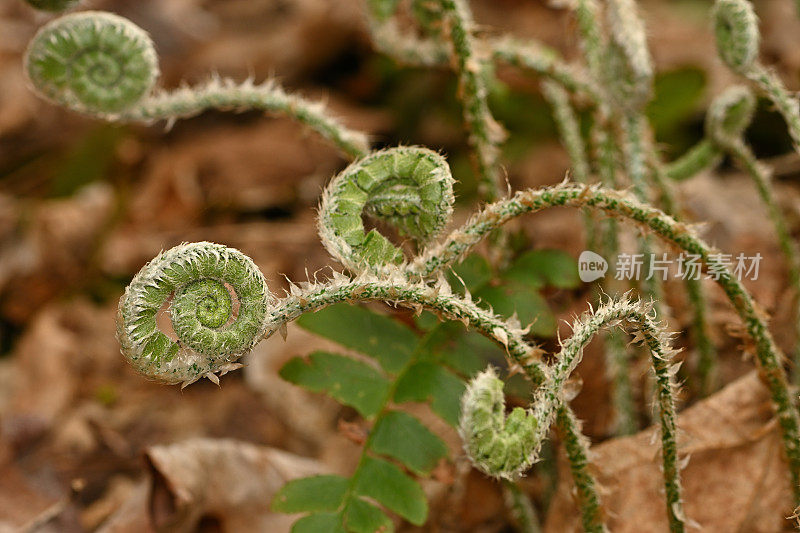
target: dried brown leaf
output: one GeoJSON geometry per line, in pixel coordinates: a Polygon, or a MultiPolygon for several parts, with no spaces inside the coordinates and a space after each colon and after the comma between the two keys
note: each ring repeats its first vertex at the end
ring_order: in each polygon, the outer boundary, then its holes
{"type": "MultiPolygon", "coordinates": [[[[699,523],[703,531],[734,531],[761,532],[792,531],[792,523],[785,518],[791,514],[792,502],[788,470],[781,456],[781,442],[766,389],[752,372],[680,414],[678,419],[680,456],[691,457],[682,473],[686,517],[699,523]]],[[[633,436],[615,439],[593,447],[593,463],[601,486],[611,532],[663,532],[668,529],[660,465],[660,442],[654,435],[654,427],[633,436]]],[[[572,487],[567,466],[563,465],[559,489],[551,505],[545,531],[562,532],[579,531],[579,515],[571,493],[572,487]]]]}
{"type": "Polygon", "coordinates": [[[202,517],[210,517],[220,523],[222,530],[239,532],[284,531],[294,521],[294,517],[270,513],[269,506],[272,496],[289,480],[323,473],[325,469],[321,463],[276,449],[228,439],[221,440],[197,438],[171,445],[150,447],[147,452],[154,480],[150,501],[151,518],[156,528],[172,531],[192,531],[202,517]]]}

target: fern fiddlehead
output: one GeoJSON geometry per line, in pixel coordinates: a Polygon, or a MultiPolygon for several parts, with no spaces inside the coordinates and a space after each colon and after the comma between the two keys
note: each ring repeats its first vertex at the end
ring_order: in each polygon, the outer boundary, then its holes
{"type": "Polygon", "coordinates": [[[403,252],[375,229],[365,232],[362,213],[387,222],[420,244],[424,244],[437,235],[451,218],[453,201],[453,180],[449,166],[442,156],[428,149],[417,147],[396,147],[372,153],[368,156],[353,163],[336,177],[327,187],[320,206],[319,231],[323,243],[330,253],[349,269],[357,273],[367,267],[376,268],[386,264],[397,264],[403,261],[403,252]]]}
{"type": "Polygon", "coordinates": [[[235,361],[254,346],[262,337],[266,327],[265,318],[273,300],[262,274],[251,259],[237,250],[213,243],[200,242],[180,245],[160,254],[140,270],[127,288],[120,302],[117,320],[118,337],[125,357],[135,369],[154,380],[170,384],[181,383],[185,385],[204,377],[214,380],[214,374],[236,368],[235,361]],[[177,340],[173,341],[158,328],[157,318],[160,310],[166,305],[169,309],[171,321],[177,340]]]}
{"type": "MultiPolygon", "coordinates": [[[[723,115],[718,116],[715,120],[713,131],[708,118],[706,124],[706,137],[669,166],[667,172],[670,178],[677,180],[687,179],[705,168],[715,165],[720,161],[722,153],[719,140],[738,138],[742,135],[749,124],[755,108],[755,102],[752,95],[744,96],[744,88],[736,88],[737,96],[729,92],[728,101],[725,106],[717,106],[717,113],[724,111],[723,115]]],[[[760,37],[757,18],[749,2],[739,2],[735,0],[722,0],[715,3],[712,14],[714,30],[718,52],[725,63],[735,72],[746,75],[757,63],[760,37]]]]}
{"type": "MultiPolygon", "coordinates": [[[[127,358],[140,370],[161,381],[186,383],[234,368],[236,358],[291,317],[334,301],[379,300],[435,310],[443,317],[462,320],[503,345],[543,389],[533,404],[544,411],[533,414],[518,409],[506,421],[496,391],[486,409],[473,411],[472,416],[489,417],[507,445],[501,447],[496,438],[487,439],[483,447],[503,449],[491,468],[502,472],[525,466],[514,462],[533,455],[542,438],[537,436],[554,418],[570,430],[567,446],[581,435],[560,394],[564,375],[569,375],[580,356],[584,335],[575,334],[575,351],[568,350],[572,339],[563,345],[561,365],[551,375],[538,358],[540,351],[526,343],[519,325],[499,318],[465,298],[449,294],[445,285],[408,281],[412,278],[436,273],[460,246],[487,232],[474,226],[458,234],[460,241],[431,249],[443,252],[433,270],[421,259],[405,266],[402,252],[376,231],[364,232],[361,212],[378,216],[422,245],[440,230],[449,217],[452,203],[452,178],[439,172],[444,166],[435,153],[415,148],[390,150],[369,155],[367,139],[326,117],[319,107],[286,94],[270,82],[263,85],[216,80],[199,87],[153,94],[158,71],[152,44],[141,29],[135,40],[151,56],[149,75],[128,77],[127,60],[112,63],[121,56],[109,47],[128,30],[118,21],[96,16],[85,26],[65,26],[32,44],[27,68],[33,80],[47,80],[39,89],[46,97],[85,113],[109,119],[148,122],[192,116],[209,107],[238,110],[255,108],[285,113],[313,127],[358,161],[349,181],[342,178],[326,197],[327,227],[331,252],[358,276],[296,291],[277,305],[252,262],[234,250],[209,243],[183,245],[163,253],[137,275],[119,306],[119,337],[127,358]],[[75,49],[68,39],[95,31],[96,48],[64,59],[63,53],[75,49]],[[168,306],[178,341],[159,331],[156,316],[163,307],[168,306]],[[62,46],[42,52],[48,40],[62,46]],[[182,263],[193,255],[200,267],[182,263]],[[103,89],[91,92],[88,80],[103,89]],[[151,75],[144,86],[134,84],[151,75]],[[533,438],[515,439],[514,434],[533,438]],[[77,84],[66,84],[75,77],[77,84]]],[[[608,18],[614,32],[629,31],[623,39],[612,37],[608,86],[619,81],[617,106],[625,114],[647,100],[652,73],[640,68],[646,50],[643,37],[629,32],[637,29],[631,1],[612,0],[608,18]]],[[[796,420],[785,414],[779,372],[773,359],[779,358],[764,324],[740,286],[724,276],[721,283],[743,317],[759,348],[759,359],[776,402],[784,437],[796,432],[796,420]]],[[[630,217],[680,245],[709,250],[682,235],[681,225],[651,213],[649,219],[616,197],[593,198],[591,189],[583,189],[585,196],[562,199],[564,204],[593,206],[630,217]]],[[[664,465],[671,519],[680,523],[680,493],[674,460],[670,464],[665,440],[664,465]]],[[[444,2],[459,38],[469,45],[469,19],[458,2],[444,2]]],[[[557,61],[542,61],[532,67],[580,87],[557,61]]],[[[747,75],[779,98],[779,87],[765,70],[752,69],[747,75]]],[[[502,223],[507,213],[489,208],[482,222],[489,230],[502,223]]],[[[515,202],[534,210],[532,194],[513,197],[506,205],[513,212],[515,202]]],[[[475,63],[465,60],[459,76],[481,79],[475,63]]],[[[640,139],[639,154],[631,159],[642,176],[646,151],[640,139]]],[[[798,456],[787,446],[795,477],[798,456]]],[[[471,57],[466,47],[453,55],[458,60],[471,57]]],[[[544,200],[542,207],[558,204],[557,194],[544,200]]],[[[493,162],[497,156],[489,151],[478,156],[493,162]]],[[[586,322],[588,330],[600,325],[590,316],[586,322]]],[[[622,319],[609,311],[606,323],[622,319]]],[[[669,372],[654,361],[658,375],[669,372]]],[[[664,340],[644,333],[642,339],[664,340]]],[[[587,529],[593,531],[599,522],[591,522],[587,529]]],[[[782,103],[791,112],[790,99],[782,103]]],[[[630,120],[627,126],[643,127],[630,120]]]]}
{"type": "Polygon", "coordinates": [[[742,86],[732,86],[714,100],[708,110],[706,121],[706,136],[719,146],[723,146],[729,144],[742,136],[752,120],[756,106],[755,98],[750,90],[742,86]]]}
{"type": "Polygon", "coordinates": [[[459,430],[466,451],[473,464],[480,470],[490,476],[514,480],[524,473],[533,463],[535,450],[538,446],[536,429],[538,425],[533,412],[517,407],[506,417],[503,388],[505,383],[498,378],[494,369],[489,367],[471,380],[462,398],[462,407],[459,430]]]}
{"type": "Polygon", "coordinates": [[[35,88],[46,98],[78,112],[113,116],[140,103],[153,89],[160,73],[154,45],[147,33],[125,19],[109,13],[89,11],[63,16],[42,27],[29,46],[25,60],[27,73],[35,88]]]}
{"type": "MultiPolygon", "coordinates": [[[[618,326],[632,331],[635,341],[643,342],[650,351],[658,385],[657,401],[660,408],[660,423],[662,442],[662,462],[670,530],[674,532],[683,532],[685,518],[682,510],[681,489],[676,438],[676,423],[672,358],[675,351],[662,325],[656,321],[651,307],[624,299],[607,301],[595,311],[590,311],[575,321],[572,336],[561,343],[561,350],[546,380],[535,394],[530,411],[516,408],[506,417],[504,410],[502,383],[491,368],[472,379],[463,398],[460,430],[466,451],[475,466],[482,471],[495,477],[514,479],[526,471],[538,458],[539,449],[549,427],[556,418],[563,424],[575,425],[577,421],[565,410],[564,385],[581,360],[583,349],[598,332],[605,328],[618,326]]],[[[600,513],[599,502],[594,502],[594,507],[583,512],[584,528],[588,531],[598,531],[603,529],[595,519],[600,513]]],[[[567,440],[578,438],[579,430],[569,433],[567,440]]]]}
{"type": "Polygon", "coordinates": [[[154,44],[146,32],[127,19],[105,12],[85,11],[61,17],[44,26],[30,44],[26,56],[26,71],[33,85],[41,95],[74,111],[111,121],[152,123],[161,120],[173,121],[194,116],[208,109],[240,111],[255,109],[287,116],[312,129],[330,141],[351,158],[362,157],[369,152],[369,141],[366,135],[346,127],[327,114],[324,105],[288,93],[272,80],[257,84],[250,80],[240,83],[227,79],[214,78],[205,84],[169,91],[155,90],[159,74],[158,59],[154,44]]]}
{"type": "Polygon", "coordinates": [[[800,154],[800,103],[795,96],[788,93],[781,80],[774,72],[760,64],[758,59],[760,35],[758,27],[758,20],[752,5],[748,0],[716,0],[712,14],[714,29],[718,52],[725,63],[735,72],[750,80],[775,106],[777,110],[783,117],[786,123],[796,151],[800,154]]]}
{"type": "Polygon", "coordinates": [[[735,0],[718,0],[714,4],[712,14],[713,26],[718,52],[723,61],[735,72],[746,75],[756,64],[759,52],[760,38],[758,27],[758,20],[751,4],[747,1],[735,0]]]}
{"type": "Polygon", "coordinates": [[[782,440],[792,475],[795,498],[800,501],[800,422],[795,403],[790,393],[783,364],[784,356],[775,343],[765,320],[752,297],[742,284],[716,256],[716,251],[696,235],[690,228],[655,208],[614,191],[565,183],[554,187],[519,191],[511,198],[489,205],[435,246],[429,248],[408,266],[420,276],[441,269],[465,256],[482,238],[498,226],[526,213],[536,212],[554,206],[590,207],[635,223],[657,235],[667,242],[689,253],[699,255],[703,264],[721,273],[715,280],[723,290],[745,326],[756,347],[756,357],[779,420],[782,433],[782,440]]]}

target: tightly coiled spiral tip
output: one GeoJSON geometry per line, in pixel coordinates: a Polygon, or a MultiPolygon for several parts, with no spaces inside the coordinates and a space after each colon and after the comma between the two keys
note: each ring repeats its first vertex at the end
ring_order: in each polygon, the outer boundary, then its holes
{"type": "Polygon", "coordinates": [[[758,56],[760,36],[758,26],[758,19],[750,2],[746,0],[717,0],[712,10],[713,25],[718,53],[725,63],[736,72],[744,73],[755,65],[758,56]]]}
{"type": "Polygon", "coordinates": [[[729,140],[740,138],[751,122],[756,108],[756,100],[751,90],[744,86],[738,85],[729,88],[712,101],[706,116],[706,134],[716,143],[724,143],[729,140]]]}
{"type": "Polygon", "coordinates": [[[26,0],[29,5],[39,10],[55,12],[61,12],[77,4],[81,0],[26,0]]]}
{"type": "Polygon", "coordinates": [[[86,11],[60,17],[41,28],[30,44],[25,59],[25,69],[34,87],[44,98],[79,112],[97,116],[112,118],[122,112],[135,106],[151,93],[159,76],[158,60],[154,45],[148,34],[130,21],[110,13],[86,11]]]}
{"type": "Polygon", "coordinates": [[[214,380],[216,371],[222,373],[236,367],[235,361],[262,339],[266,329],[266,316],[274,300],[260,271],[251,259],[237,250],[209,242],[199,242],[180,245],[160,254],[136,274],[120,302],[117,319],[117,332],[124,356],[137,371],[154,380],[170,384],[194,382],[204,376],[214,380]],[[166,304],[177,341],[158,329],[157,319],[159,312],[166,304]]]}
{"type": "Polygon", "coordinates": [[[365,231],[362,213],[389,224],[422,245],[437,235],[450,220],[454,201],[452,175],[445,159],[436,152],[421,147],[396,147],[375,152],[351,164],[327,185],[322,198],[319,217],[319,232],[323,243],[332,255],[353,271],[359,271],[366,267],[379,267],[383,265],[401,263],[404,258],[402,251],[376,230],[365,231]]]}
{"type": "Polygon", "coordinates": [[[536,437],[538,422],[532,412],[516,407],[506,418],[503,384],[491,366],[471,380],[462,398],[462,408],[459,431],[467,454],[474,466],[486,474],[494,477],[512,480],[524,474],[537,459],[539,444],[536,437]]]}

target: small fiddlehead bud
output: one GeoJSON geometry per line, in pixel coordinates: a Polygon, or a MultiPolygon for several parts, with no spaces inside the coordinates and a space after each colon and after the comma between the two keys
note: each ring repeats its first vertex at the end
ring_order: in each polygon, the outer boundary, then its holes
{"type": "Polygon", "coordinates": [[[45,11],[59,12],[67,9],[77,4],[80,0],[26,0],[28,4],[37,9],[45,11]]]}
{"type": "Polygon", "coordinates": [[[475,467],[490,476],[511,479],[519,478],[536,460],[539,443],[536,436],[537,420],[532,413],[517,406],[506,418],[503,388],[503,383],[497,376],[493,368],[489,368],[471,380],[463,397],[459,431],[467,454],[475,467]]]}
{"type": "Polygon", "coordinates": [[[752,120],[756,105],[756,100],[750,89],[744,86],[733,86],[714,99],[709,108],[706,118],[706,134],[716,145],[728,145],[730,141],[739,139],[752,120]]]}
{"type": "Polygon", "coordinates": [[[319,219],[319,231],[323,243],[330,253],[350,269],[354,271],[403,261],[403,252],[375,229],[365,232],[362,213],[390,224],[402,234],[422,244],[436,236],[451,218],[453,202],[453,180],[448,164],[442,156],[430,150],[418,147],[397,147],[375,152],[353,163],[331,181],[322,197],[319,219]]]}
{"type": "Polygon", "coordinates": [[[43,97],[79,112],[106,117],[112,117],[137,104],[151,92],[159,75],[158,61],[154,46],[148,34],[126,19],[109,13],[88,11],[64,16],[49,23],[38,32],[29,46],[25,60],[26,71],[32,83],[43,97]]]}
{"type": "Polygon", "coordinates": [[[763,96],[769,99],[786,122],[796,152],[800,153],[800,107],[796,95],[787,90],[779,76],[771,69],[765,67],[758,62],[759,38],[758,22],[752,5],[747,0],[717,0],[714,7],[714,26],[719,54],[731,69],[753,82],[763,96]]]}
{"type": "Polygon", "coordinates": [[[718,52],[726,64],[733,70],[740,73],[744,73],[754,66],[757,59],[759,47],[759,36],[758,21],[752,6],[747,0],[716,0],[712,14],[714,30],[718,52]]]}
{"type": "Polygon", "coordinates": [[[240,83],[214,76],[209,82],[193,87],[185,86],[174,91],[154,90],[159,73],[155,48],[146,32],[124,18],[102,12],[83,12],[57,19],[43,28],[32,41],[26,56],[26,70],[34,86],[44,98],[76,111],[111,121],[152,123],[159,120],[174,121],[181,118],[189,118],[211,108],[237,112],[254,109],[288,116],[314,130],[331,141],[352,158],[364,156],[369,152],[369,139],[364,133],[348,128],[327,113],[324,105],[286,92],[272,80],[257,84],[250,79],[240,83]]]}
{"type": "Polygon", "coordinates": [[[248,351],[262,338],[266,327],[266,316],[273,299],[262,274],[251,259],[237,250],[209,242],[200,242],[180,245],[160,254],[137,273],[120,301],[117,319],[117,331],[123,354],[135,369],[150,378],[165,383],[190,383],[204,376],[214,379],[214,372],[223,373],[235,367],[235,360],[248,351]],[[166,304],[177,340],[173,342],[157,325],[158,313],[166,304]]]}

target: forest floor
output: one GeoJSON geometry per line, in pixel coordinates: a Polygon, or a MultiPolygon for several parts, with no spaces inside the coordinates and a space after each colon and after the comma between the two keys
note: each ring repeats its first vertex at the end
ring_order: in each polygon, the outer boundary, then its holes
{"type": "MultiPolygon", "coordinates": [[[[269,500],[285,481],[312,473],[350,473],[360,451],[352,432],[368,429],[337,403],[284,382],[277,371],[288,359],[332,344],[292,325],[286,341],[277,335],[256,346],[243,370],[224,376],[219,387],[205,380],[183,389],[147,382],[124,363],[115,335],[116,304],[131,276],[161,250],[186,241],[208,240],[236,247],[255,259],[274,291],[334,263],[318,240],[314,214],[323,185],[347,163],[328,144],[288,120],[245,114],[208,113],[171,127],[111,126],[64,111],[35,97],[21,69],[25,46],[46,19],[18,0],[0,3],[0,531],[149,531],[155,526],[177,531],[287,531],[295,517],[269,512],[269,500]]],[[[419,144],[445,151],[462,186],[455,220],[463,220],[477,208],[452,75],[401,68],[371,49],[359,0],[140,0],[92,0],[91,7],[121,13],[149,31],[158,45],[165,87],[204,81],[213,72],[238,79],[276,77],[288,88],[321,100],[348,125],[368,132],[378,145],[419,144]]],[[[679,423],[682,450],[691,456],[684,473],[686,514],[709,531],[792,531],[791,494],[768,396],[758,379],[737,318],[720,291],[708,282],[714,339],[720,354],[720,391],[704,400],[697,395],[686,305],[678,282],[668,287],[671,326],[686,349],[679,423]]],[[[728,253],[763,256],[759,278],[745,283],[767,314],[778,344],[787,352],[793,346],[792,295],[778,244],[750,180],[729,164],[680,185],[680,200],[707,240],[728,253]]],[[[664,515],[652,426],[631,437],[614,438],[608,379],[599,342],[591,344],[578,370],[583,388],[572,403],[592,441],[597,475],[614,508],[614,531],[662,531],[664,515]]],[[[703,111],[712,97],[735,81],[716,58],[705,2],[664,2],[642,1],[654,57],[664,80],[699,80],[689,93],[662,92],[656,125],[663,145],[686,148],[702,133],[703,111]]],[[[507,68],[497,73],[512,97],[496,113],[512,133],[504,164],[513,189],[562,182],[570,162],[560,146],[536,81],[507,68]]],[[[450,460],[423,483],[432,512],[422,529],[398,522],[399,531],[511,531],[499,484],[450,460]]],[[[568,11],[527,0],[472,1],[482,31],[537,38],[572,58],[578,57],[574,23],[568,11]]],[[[762,56],[779,70],[792,90],[800,89],[800,22],[789,0],[760,1],[763,39],[762,56]]],[[[763,126],[751,132],[758,154],[775,167],[777,194],[795,236],[800,235],[800,157],[786,155],[785,129],[763,126]]],[[[562,457],[549,472],[561,482],[534,473],[522,485],[539,508],[547,532],[573,531],[577,524],[568,471],[562,457]]],[[[559,209],[523,219],[518,225],[536,249],[558,248],[576,257],[585,247],[580,212],[559,209]]],[[[550,290],[562,337],[569,333],[564,321],[583,310],[593,293],[586,284],[575,290],[550,290]]],[[[456,456],[462,453],[456,431],[440,423],[436,426],[456,456]]],[[[636,384],[644,419],[651,412],[645,377],[636,384]]],[[[768,108],[759,110],[759,124],[780,124],[768,108]]]]}

